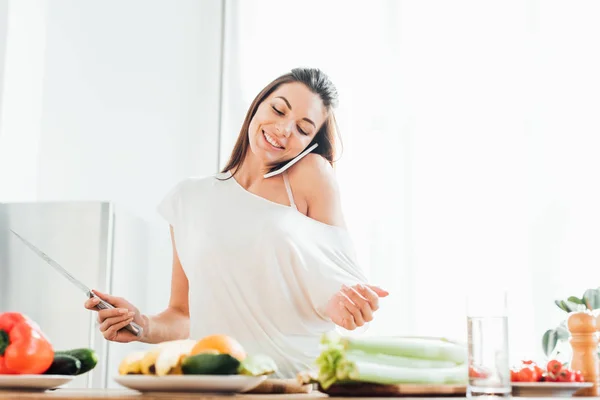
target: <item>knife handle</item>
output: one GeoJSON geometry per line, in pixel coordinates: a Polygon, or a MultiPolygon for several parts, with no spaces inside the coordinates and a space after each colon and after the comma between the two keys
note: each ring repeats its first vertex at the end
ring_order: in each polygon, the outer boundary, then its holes
{"type": "MultiPolygon", "coordinates": [[[[143,332],[143,328],[135,322],[132,322],[123,328],[130,332],[136,336],[140,338],[143,332]]],[[[96,297],[99,299],[99,303],[95,307],[99,310],[104,309],[114,309],[115,307],[109,303],[97,296],[92,294],[92,297],[96,297]]]]}

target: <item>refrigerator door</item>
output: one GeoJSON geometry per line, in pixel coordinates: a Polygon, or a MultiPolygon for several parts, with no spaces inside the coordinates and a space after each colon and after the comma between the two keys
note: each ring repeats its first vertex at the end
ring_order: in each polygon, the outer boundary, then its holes
{"type": "Polygon", "coordinates": [[[37,322],[52,342],[56,350],[84,347],[95,349],[99,358],[98,365],[92,372],[82,375],[73,380],[69,387],[79,388],[90,387],[106,387],[107,377],[108,345],[96,327],[96,314],[82,307],[87,297],[83,293],[27,247],[7,229],[13,229],[43,251],[91,288],[110,292],[113,240],[113,228],[114,214],[110,203],[88,202],[64,203],[45,203],[20,203],[0,204],[0,312],[13,311],[24,313],[37,322]]]}

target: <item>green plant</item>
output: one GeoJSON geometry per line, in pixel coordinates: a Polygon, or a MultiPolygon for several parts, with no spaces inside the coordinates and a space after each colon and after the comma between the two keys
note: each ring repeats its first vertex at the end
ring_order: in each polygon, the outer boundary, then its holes
{"type": "MultiPolygon", "coordinates": [[[[600,310],[600,286],[599,288],[586,290],[581,299],[575,296],[571,296],[566,300],[555,300],[555,304],[562,310],[568,313],[585,310],[600,310]]],[[[555,350],[559,342],[563,342],[568,340],[570,336],[567,326],[567,320],[565,319],[556,328],[547,330],[544,334],[542,340],[542,344],[545,355],[549,357],[553,356],[555,350]]]]}

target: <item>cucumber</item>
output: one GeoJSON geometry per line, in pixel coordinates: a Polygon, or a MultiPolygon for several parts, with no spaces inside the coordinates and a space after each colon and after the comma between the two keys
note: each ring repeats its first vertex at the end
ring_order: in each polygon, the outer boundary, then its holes
{"type": "Polygon", "coordinates": [[[49,368],[43,374],[54,375],[77,375],[81,369],[82,365],[80,360],[72,356],[64,354],[55,354],[53,361],[49,368]]]}
{"type": "Polygon", "coordinates": [[[81,363],[81,367],[77,374],[78,375],[85,373],[93,369],[97,365],[98,361],[97,355],[94,350],[86,348],[79,348],[75,349],[59,351],[55,352],[55,354],[66,355],[77,358],[81,363]]]}
{"type": "Polygon", "coordinates": [[[240,361],[228,354],[214,354],[203,353],[187,357],[183,361],[181,366],[183,374],[190,375],[233,375],[237,374],[240,367],[240,361]]]}

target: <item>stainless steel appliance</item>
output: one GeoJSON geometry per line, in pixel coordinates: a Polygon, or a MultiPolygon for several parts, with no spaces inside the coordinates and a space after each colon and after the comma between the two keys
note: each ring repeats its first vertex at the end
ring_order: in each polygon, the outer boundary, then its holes
{"type": "Polygon", "coordinates": [[[69,387],[79,388],[90,387],[98,388],[115,386],[110,378],[116,374],[119,362],[127,352],[140,348],[138,344],[125,344],[106,342],[96,327],[96,314],[82,307],[87,297],[34,253],[9,231],[13,229],[62,265],[95,290],[122,295],[142,308],[145,301],[145,272],[147,253],[147,230],[144,222],[109,202],[46,202],[41,203],[10,203],[0,204],[0,311],[15,311],[24,313],[36,321],[51,340],[56,349],[86,347],[94,349],[99,357],[98,365],[92,372],[79,376],[70,383],[69,387]]]}

